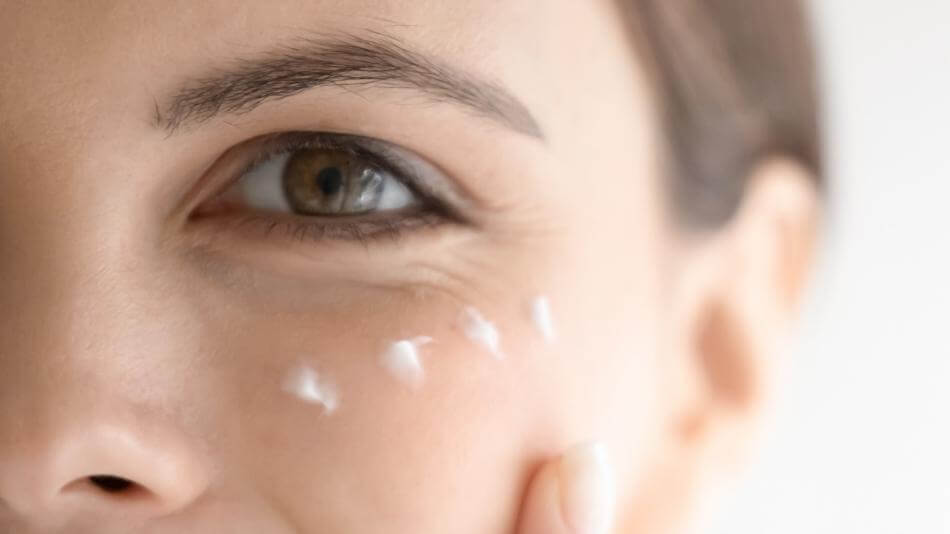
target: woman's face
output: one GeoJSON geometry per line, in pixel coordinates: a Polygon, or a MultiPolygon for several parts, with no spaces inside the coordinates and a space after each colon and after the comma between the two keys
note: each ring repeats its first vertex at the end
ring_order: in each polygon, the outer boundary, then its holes
{"type": "Polygon", "coordinates": [[[7,532],[63,531],[214,532],[502,533],[512,528],[527,478],[538,463],[578,440],[604,439],[616,465],[620,503],[637,502],[680,406],[684,321],[676,320],[677,277],[686,256],[665,210],[659,165],[662,143],[648,86],[614,2],[445,1],[119,2],[4,2],[0,35],[0,394],[0,523],[7,532]],[[122,477],[137,485],[109,494],[88,481],[95,474],[122,477]]]}

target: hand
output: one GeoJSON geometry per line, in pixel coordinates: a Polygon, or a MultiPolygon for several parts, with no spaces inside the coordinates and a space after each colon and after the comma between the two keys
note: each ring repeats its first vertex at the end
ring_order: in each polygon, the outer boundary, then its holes
{"type": "Polygon", "coordinates": [[[611,527],[614,511],[615,492],[612,469],[609,463],[607,452],[603,444],[590,443],[576,446],[563,455],[548,462],[536,473],[529,486],[519,521],[517,534],[607,534],[611,527]]]}

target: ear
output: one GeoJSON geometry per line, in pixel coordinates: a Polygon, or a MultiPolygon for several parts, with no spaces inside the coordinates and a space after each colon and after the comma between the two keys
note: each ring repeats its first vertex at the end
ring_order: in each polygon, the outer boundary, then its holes
{"type": "Polygon", "coordinates": [[[707,235],[690,240],[680,256],[680,273],[675,282],[673,318],[678,390],[675,413],[677,433],[681,443],[713,461],[718,466],[741,449],[748,436],[749,426],[762,403],[773,357],[796,313],[815,245],[819,214],[819,196],[809,172],[788,159],[774,158],[760,164],[750,177],[740,208],[729,223],[707,235]]]}

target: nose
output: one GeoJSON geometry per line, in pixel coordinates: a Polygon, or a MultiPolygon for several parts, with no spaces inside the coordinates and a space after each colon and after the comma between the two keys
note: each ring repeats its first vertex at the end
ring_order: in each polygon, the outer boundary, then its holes
{"type": "Polygon", "coordinates": [[[18,277],[36,282],[20,285],[0,284],[0,301],[16,302],[17,313],[0,312],[0,532],[86,532],[79,525],[99,525],[92,531],[105,532],[133,524],[150,524],[157,518],[182,513],[204,494],[209,484],[210,460],[207,444],[208,412],[202,409],[209,402],[201,397],[205,376],[194,363],[196,337],[187,326],[194,322],[182,319],[182,307],[162,304],[158,292],[148,292],[148,298],[136,298],[141,282],[120,287],[119,279],[107,284],[87,284],[77,289],[41,278],[39,269],[18,277]],[[7,515],[25,527],[5,531],[7,515]],[[142,301],[169,313],[164,315],[153,308],[143,309],[142,301]]]}
{"type": "MultiPolygon", "coordinates": [[[[157,352],[124,350],[99,353],[85,338],[76,343],[81,349],[66,350],[56,327],[46,336],[7,335],[0,344],[0,532],[4,532],[4,508],[29,527],[22,530],[83,532],[72,527],[77,524],[126,525],[182,512],[205,492],[209,482],[209,458],[203,437],[205,417],[198,415],[200,400],[192,394],[187,367],[170,374],[150,363],[164,355],[166,369],[184,347],[163,345],[141,328],[130,334],[149,347],[159,346],[157,352]]],[[[113,333],[105,346],[131,346],[131,341],[113,333]]],[[[96,336],[109,336],[110,329],[98,328],[96,336]]],[[[191,381],[200,382],[192,368],[191,381]]],[[[10,335],[21,332],[20,328],[11,328],[10,335]]]]}
{"type": "Polygon", "coordinates": [[[30,439],[8,452],[0,462],[0,497],[15,514],[26,519],[28,524],[42,528],[58,528],[76,521],[78,517],[95,517],[108,523],[110,517],[127,522],[131,519],[147,520],[181,511],[203,494],[207,486],[207,478],[197,457],[180,437],[159,426],[144,426],[136,421],[105,423],[90,425],[88,419],[82,424],[73,425],[40,442],[30,439]]]}
{"type": "Polygon", "coordinates": [[[74,525],[99,525],[93,532],[130,531],[122,525],[153,523],[153,519],[183,512],[205,493],[213,466],[209,443],[220,433],[219,415],[230,404],[208,391],[231,391],[208,355],[211,337],[206,302],[187,288],[195,287],[175,247],[162,239],[165,219],[151,211],[153,197],[143,193],[142,183],[111,167],[112,159],[86,155],[73,161],[65,155],[47,158],[27,151],[23,154],[30,168],[19,166],[0,181],[3,202],[0,211],[0,429],[0,532],[86,532],[74,525]],[[4,522],[9,515],[26,527],[9,530],[4,522]]]}

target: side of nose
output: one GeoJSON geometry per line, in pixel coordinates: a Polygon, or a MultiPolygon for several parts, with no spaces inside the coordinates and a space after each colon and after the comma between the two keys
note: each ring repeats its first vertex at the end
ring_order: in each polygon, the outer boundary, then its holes
{"type": "Polygon", "coordinates": [[[68,286],[61,280],[21,271],[17,277],[30,283],[0,286],[2,299],[13,305],[0,312],[0,512],[6,510],[31,528],[59,531],[92,516],[99,525],[122,525],[131,518],[144,521],[181,512],[203,495],[209,484],[209,472],[203,392],[201,367],[194,364],[201,336],[192,328],[196,323],[188,314],[188,309],[144,283],[117,278],[68,286]]]}
{"type": "Polygon", "coordinates": [[[185,508],[205,491],[208,482],[203,466],[194,452],[178,436],[158,426],[149,428],[136,421],[95,422],[87,418],[81,424],[60,426],[55,434],[39,442],[27,439],[22,446],[7,452],[0,464],[0,497],[19,515],[36,525],[60,524],[82,515],[136,517],[144,519],[175,513],[185,508]]]}
{"type": "Polygon", "coordinates": [[[208,363],[208,314],[203,302],[189,290],[192,279],[162,237],[164,219],[151,209],[153,197],[142,192],[143,183],[90,154],[72,160],[67,151],[24,152],[19,164],[0,179],[3,201],[0,211],[0,442],[0,532],[5,532],[3,516],[12,515],[32,532],[34,525],[55,525],[41,529],[74,532],[73,524],[89,522],[79,517],[95,515],[97,524],[116,529],[134,517],[142,520],[179,513],[203,495],[210,481],[208,441],[216,436],[219,408],[228,404],[212,393],[221,369],[208,363]]]}
{"type": "Polygon", "coordinates": [[[180,440],[159,428],[145,429],[138,423],[86,423],[68,431],[60,431],[42,446],[12,451],[0,464],[0,496],[15,510],[27,516],[51,518],[59,516],[63,518],[86,510],[100,515],[114,513],[139,515],[143,517],[165,515],[185,508],[205,491],[208,482],[203,467],[192,450],[185,447],[180,440]]]}

